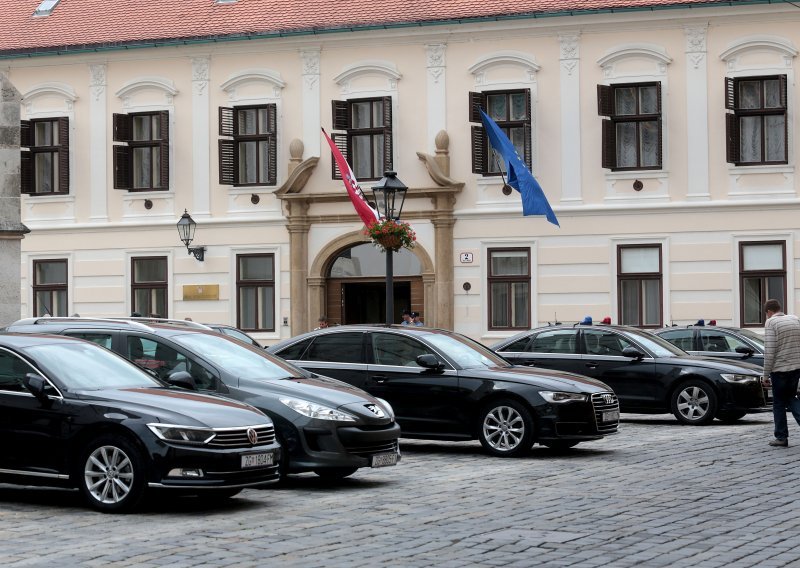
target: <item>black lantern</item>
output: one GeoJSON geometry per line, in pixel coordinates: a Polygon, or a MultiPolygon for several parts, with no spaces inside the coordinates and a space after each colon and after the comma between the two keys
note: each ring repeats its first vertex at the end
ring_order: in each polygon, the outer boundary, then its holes
{"type": "Polygon", "coordinates": [[[408,188],[396,177],[396,172],[392,171],[386,171],[383,178],[372,189],[377,209],[380,214],[389,219],[397,220],[400,218],[402,209],[408,188]]]}
{"type": "Polygon", "coordinates": [[[185,245],[189,254],[193,255],[198,261],[203,261],[206,247],[189,247],[193,240],[197,224],[185,210],[177,224],[180,239],[185,245]]]}
{"type": "MultiPolygon", "coordinates": [[[[408,188],[398,179],[395,171],[386,171],[383,178],[372,189],[378,212],[387,219],[399,220],[408,188]]],[[[394,321],[393,276],[393,250],[386,248],[385,252],[386,256],[386,303],[385,312],[387,325],[391,325],[394,321]]]]}

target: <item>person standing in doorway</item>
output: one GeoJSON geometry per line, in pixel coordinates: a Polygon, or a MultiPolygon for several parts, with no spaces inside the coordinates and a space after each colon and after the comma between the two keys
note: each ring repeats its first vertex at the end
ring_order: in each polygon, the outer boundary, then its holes
{"type": "Polygon", "coordinates": [[[410,325],[415,326],[424,326],[424,324],[421,320],[420,318],[420,314],[417,312],[412,312],[411,315],[412,321],[410,325]]]}
{"type": "Polygon", "coordinates": [[[788,427],[786,413],[788,409],[800,426],[800,401],[797,397],[798,382],[800,378],[800,320],[797,316],[784,314],[779,300],[771,299],[766,302],[764,307],[767,319],[765,326],[765,342],[764,375],[771,381],[773,394],[774,440],[769,442],[769,446],[788,447],[788,427]]]}
{"type": "Polygon", "coordinates": [[[315,328],[315,330],[323,329],[329,327],[329,323],[327,317],[323,316],[320,316],[318,320],[318,327],[315,328]]]}
{"type": "Polygon", "coordinates": [[[402,318],[401,325],[406,326],[408,326],[412,325],[413,320],[412,319],[411,313],[413,313],[409,310],[404,310],[402,314],[402,318]]]}

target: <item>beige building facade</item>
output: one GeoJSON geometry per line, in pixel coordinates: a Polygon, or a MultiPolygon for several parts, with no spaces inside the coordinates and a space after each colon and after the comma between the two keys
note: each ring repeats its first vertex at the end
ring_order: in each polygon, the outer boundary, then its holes
{"type": "Polygon", "coordinates": [[[323,313],[336,323],[382,320],[383,255],[370,246],[340,179],[335,179],[331,154],[319,128],[338,134],[357,164],[353,166],[367,196],[387,166],[410,188],[401,216],[417,231],[417,247],[395,254],[397,307],[418,310],[427,324],[452,329],[487,343],[549,321],[579,321],[585,316],[650,327],[714,319],[719,323],[763,328],[762,301],[779,296],[793,313],[800,310],[798,267],[800,263],[800,181],[796,175],[800,98],[795,79],[800,41],[800,10],[788,4],[744,5],[514,19],[302,35],[246,41],[200,41],[179,45],[27,56],[1,52],[0,68],[22,95],[21,119],[32,134],[27,147],[31,179],[23,180],[22,221],[31,231],[22,242],[21,315],[125,316],[134,311],[238,325],[266,344],[311,329],[323,313]],[[559,219],[560,229],[540,217],[523,217],[520,195],[505,188],[470,111],[474,100],[481,100],[518,145],[559,219]],[[185,209],[198,224],[192,246],[206,246],[202,262],[186,252],[175,227],[185,209]],[[335,100],[351,120],[336,126],[335,100]]]}

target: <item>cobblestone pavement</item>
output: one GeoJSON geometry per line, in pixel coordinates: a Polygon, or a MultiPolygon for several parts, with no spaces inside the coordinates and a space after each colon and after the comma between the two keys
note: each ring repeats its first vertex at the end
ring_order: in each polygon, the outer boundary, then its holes
{"type": "Polygon", "coordinates": [[[662,566],[739,567],[800,566],[800,508],[795,497],[800,480],[800,431],[790,423],[790,448],[771,448],[771,415],[753,415],[734,425],[681,426],[670,416],[625,415],[618,435],[557,454],[537,446],[529,457],[513,460],[488,457],[477,443],[456,444],[402,440],[403,460],[397,467],[360,471],[351,478],[331,485],[312,475],[295,476],[285,486],[263,490],[246,489],[239,497],[212,507],[194,498],[157,499],[135,515],[103,515],[86,509],[76,492],[45,489],[21,489],[0,484],[0,560],[5,567],[46,566],[194,567],[199,566],[395,566],[402,567],[525,566],[662,566]]]}

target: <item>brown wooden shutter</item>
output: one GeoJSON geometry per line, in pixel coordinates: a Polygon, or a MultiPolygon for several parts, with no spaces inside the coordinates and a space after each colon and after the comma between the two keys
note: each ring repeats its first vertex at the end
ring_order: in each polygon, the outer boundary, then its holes
{"type": "Polygon", "coordinates": [[[130,115],[113,113],[113,141],[120,142],[128,142],[131,140],[132,124],[132,120],[130,115]]]}
{"type": "Polygon", "coordinates": [[[58,135],[59,139],[58,152],[58,163],[59,173],[58,186],[57,190],[60,192],[69,193],[69,181],[70,177],[69,166],[69,121],[68,117],[60,117],[58,120],[58,135]]]}
{"type": "Polygon", "coordinates": [[[522,157],[528,169],[532,171],[532,143],[531,139],[532,135],[532,130],[530,124],[524,124],[524,154],[522,157]]]}
{"type": "Polygon", "coordinates": [[[614,94],[612,86],[604,85],[597,85],[598,113],[601,116],[606,116],[610,117],[614,115],[614,100],[613,98],[614,94]]]}
{"type": "Polygon", "coordinates": [[[160,153],[160,187],[164,189],[169,189],[169,180],[170,168],[169,155],[170,143],[169,120],[169,111],[159,111],[159,125],[161,140],[159,145],[160,153]]]}
{"type": "Polygon", "coordinates": [[[332,130],[343,130],[345,131],[351,128],[351,109],[348,101],[342,101],[332,100],[332,130]]]}
{"type": "Polygon", "coordinates": [[[219,183],[222,185],[235,185],[238,181],[237,154],[238,142],[234,140],[219,140],[219,183]]]}
{"type": "MultiPolygon", "coordinates": [[[[348,136],[345,134],[340,134],[332,133],[331,138],[345,159],[349,164],[348,155],[348,136]]],[[[341,173],[335,160],[332,158],[332,177],[339,180],[343,179],[341,173]]]]}
{"type": "Polygon", "coordinates": [[[482,124],[481,116],[479,111],[482,109],[486,110],[486,96],[484,93],[472,92],[468,92],[469,102],[469,122],[474,123],[482,124]]]}
{"type": "Polygon", "coordinates": [[[266,109],[267,119],[267,132],[269,136],[268,158],[267,177],[266,183],[269,185],[275,185],[277,181],[277,107],[275,103],[267,105],[266,109]]]}
{"type": "Polygon", "coordinates": [[[780,96],[781,108],[785,110],[787,109],[787,75],[780,75],[778,76],[780,88],[780,96]]]}
{"type": "Polygon", "coordinates": [[[233,108],[225,107],[219,107],[219,136],[227,136],[234,137],[234,125],[235,111],[233,108]]]}
{"type": "Polygon", "coordinates": [[[115,145],[113,148],[114,189],[128,190],[131,189],[131,156],[131,147],[124,145],[115,145]]]}
{"type": "Polygon", "coordinates": [[[393,148],[392,125],[392,101],[391,97],[383,97],[383,133],[384,155],[383,172],[375,172],[382,177],[384,172],[393,170],[393,148]]]}
{"type": "Polygon", "coordinates": [[[486,145],[486,138],[483,126],[472,126],[471,129],[472,153],[472,172],[476,174],[483,174],[487,170],[486,163],[487,148],[486,145]]]}
{"type": "Polygon", "coordinates": [[[729,110],[735,110],[737,105],[736,86],[735,80],[729,77],[725,77],[725,108],[729,110]]]}
{"type": "Polygon", "coordinates": [[[20,192],[23,194],[33,194],[35,191],[33,176],[33,154],[28,150],[21,150],[20,183],[20,192]]]}
{"type": "Polygon", "coordinates": [[[24,147],[28,147],[32,146],[33,142],[32,135],[32,130],[30,121],[24,120],[20,122],[20,146],[24,147]]]}
{"type": "Polygon", "coordinates": [[[740,146],[739,123],[738,117],[735,114],[729,113],[726,116],[726,160],[728,163],[737,164],[740,162],[740,146]]]}
{"type": "Polygon", "coordinates": [[[609,169],[616,169],[617,165],[616,146],[616,126],[614,122],[610,120],[603,120],[602,127],[602,167],[609,169]]]}

